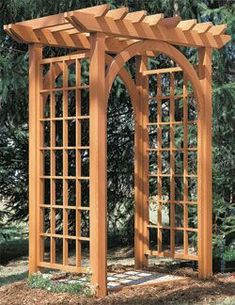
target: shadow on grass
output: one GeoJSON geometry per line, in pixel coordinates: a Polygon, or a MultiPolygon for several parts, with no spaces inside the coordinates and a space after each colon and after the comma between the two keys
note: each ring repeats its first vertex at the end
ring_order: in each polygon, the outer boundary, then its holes
{"type": "Polygon", "coordinates": [[[28,255],[28,240],[26,239],[18,239],[16,240],[12,240],[4,241],[0,242],[0,250],[1,248],[0,255],[0,264],[3,265],[7,264],[10,260],[19,258],[28,255]]]}
{"type": "Polygon", "coordinates": [[[0,286],[2,286],[16,282],[22,280],[26,279],[28,276],[28,272],[26,271],[21,273],[15,274],[13,274],[8,276],[0,277],[0,286]]]}

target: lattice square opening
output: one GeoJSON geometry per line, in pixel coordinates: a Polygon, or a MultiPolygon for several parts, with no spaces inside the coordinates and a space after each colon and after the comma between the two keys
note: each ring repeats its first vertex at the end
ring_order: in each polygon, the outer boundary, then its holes
{"type": "Polygon", "coordinates": [[[42,253],[42,261],[46,262],[50,262],[50,251],[51,253],[50,249],[51,247],[50,237],[41,237],[42,249],[43,250],[42,253]]]}
{"type": "Polygon", "coordinates": [[[49,121],[45,121],[41,123],[43,128],[43,136],[44,134],[43,141],[43,146],[45,147],[49,147],[50,145],[50,134],[51,126],[49,121]]]}
{"type": "Polygon", "coordinates": [[[51,95],[46,92],[41,94],[41,98],[43,102],[42,116],[40,117],[45,118],[49,118],[51,114],[51,95]]]}
{"type": "Polygon", "coordinates": [[[188,205],[188,227],[191,228],[197,228],[198,224],[198,209],[197,204],[193,204],[188,205]]]}
{"type": "Polygon", "coordinates": [[[43,221],[42,232],[43,233],[50,233],[51,231],[51,209],[49,208],[41,208],[41,217],[43,221]]]}
{"type": "Polygon", "coordinates": [[[70,149],[72,150],[68,150],[68,176],[74,176],[75,178],[76,174],[76,150],[74,149],[70,149]]]}
{"type": "Polygon", "coordinates": [[[158,166],[157,167],[158,161],[158,152],[156,151],[149,151],[149,173],[152,174],[157,174],[158,166]]]}
{"type": "Polygon", "coordinates": [[[153,197],[157,195],[158,185],[158,181],[157,177],[150,177],[149,180],[149,199],[150,201],[151,197],[153,197]]]}
{"type": "Polygon", "coordinates": [[[175,230],[175,252],[178,253],[183,253],[184,251],[184,231],[182,230],[175,230]]]}
{"type": "Polygon", "coordinates": [[[148,127],[149,131],[149,148],[152,149],[156,149],[158,147],[157,136],[157,126],[150,126],[148,127]]]}
{"type": "Polygon", "coordinates": [[[171,208],[170,203],[166,203],[162,204],[161,213],[162,211],[162,226],[165,227],[170,227],[171,223],[170,219],[171,217],[171,208]]]}
{"type": "Polygon", "coordinates": [[[76,115],[76,90],[69,90],[68,93],[68,117],[75,117],[76,115]]]}
{"type": "Polygon", "coordinates": [[[149,81],[149,97],[156,97],[158,92],[157,91],[157,79],[156,75],[150,75],[149,77],[148,75],[149,81]]]}
{"type": "Polygon", "coordinates": [[[148,106],[149,112],[149,123],[156,123],[157,121],[157,100],[155,98],[151,98],[149,101],[149,108],[148,106]]]}
{"type": "Polygon", "coordinates": [[[188,178],[188,195],[189,201],[196,201],[197,199],[197,178],[188,178]]]}
{"type": "Polygon", "coordinates": [[[197,234],[198,236],[197,232],[189,231],[188,232],[188,253],[193,255],[197,255],[198,251],[197,238],[197,234]]]}
{"type": "Polygon", "coordinates": [[[162,229],[162,251],[167,251],[167,252],[171,250],[170,244],[171,242],[171,237],[170,230],[168,229],[162,229]]]}
{"type": "Polygon", "coordinates": [[[181,98],[175,100],[175,110],[174,117],[176,122],[183,122],[184,120],[184,100],[181,98]]]}
{"type": "Polygon", "coordinates": [[[76,204],[76,180],[74,179],[69,179],[68,182],[68,205],[71,206],[75,206],[76,204]]]}
{"type": "Polygon", "coordinates": [[[50,156],[51,158],[50,150],[45,150],[41,152],[43,155],[43,160],[44,168],[43,175],[48,176],[50,175],[50,170],[51,160],[50,156]]]}
{"type": "Polygon", "coordinates": [[[61,179],[53,179],[53,183],[55,184],[55,195],[54,193],[55,199],[55,204],[58,205],[62,205],[63,203],[63,180],[61,179]]]}
{"type": "Polygon", "coordinates": [[[169,174],[170,172],[170,151],[163,151],[162,154],[162,173],[165,174],[169,174]]]}
{"type": "Polygon", "coordinates": [[[71,119],[67,121],[68,123],[68,136],[67,134],[68,140],[68,145],[69,147],[73,147],[76,146],[76,121],[75,119],[71,119]]]}
{"type": "Polygon", "coordinates": [[[170,125],[164,125],[161,127],[162,131],[162,148],[169,148],[170,146],[170,125]]]}
{"type": "Polygon", "coordinates": [[[148,229],[149,233],[149,249],[153,251],[157,251],[158,247],[158,229],[156,228],[150,228],[148,229]]]}
{"type": "Polygon", "coordinates": [[[67,62],[68,79],[68,87],[75,87],[76,85],[76,64],[75,59],[74,61],[69,63],[67,62]]]}
{"type": "Polygon", "coordinates": [[[42,184],[43,188],[43,200],[42,204],[47,205],[49,205],[51,202],[51,196],[50,198],[51,190],[51,180],[49,179],[43,179],[42,182],[43,180],[42,184]]]}
{"type": "Polygon", "coordinates": [[[161,114],[162,112],[162,116],[161,121],[164,122],[169,122],[170,120],[170,99],[163,99],[161,102],[162,109],[161,114]]]}
{"type": "Polygon", "coordinates": [[[178,227],[183,227],[184,225],[184,205],[181,203],[176,203],[175,206],[175,226],[178,227]]]}

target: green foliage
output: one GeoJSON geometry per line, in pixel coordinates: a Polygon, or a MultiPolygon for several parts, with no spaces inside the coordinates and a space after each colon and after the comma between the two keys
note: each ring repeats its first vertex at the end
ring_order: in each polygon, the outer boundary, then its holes
{"type": "Polygon", "coordinates": [[[28,234],[26,230],[25,226],[19,225],[17,225],[13,223],[9,225],[4,221],[5,222],[0,223],[0,264],[5,264],[12,259],[17,259],[18,257],[27,256],[28,254],[28,234]]]}
{"type": "Polygon", "coordinates": [[[235,262],[235,242],[234,244],[230,244],[230,246],[226,247],[225,250],[224,255],[223,257],[226,262],[235,262]]]}
{"type": "Polygon", "coordinates": [[[80,281],[70,283],[70,282],[65,283],[63,282],[53,281],[51,278],[50,274],[45,274],[37,273],[35,274],[31,274],[28,278],[28,283],[29,287],[38,289],[42,289],[47,290],[51,292],[62,293],[64,292],[73,294],[77,294],[77,293],[82,295],[91,296],[93,293],[93,289],[87,283],[83,283],[80,281]]]}
{"type": "Polygon", "coordinates": [[[9,262],[10,260],[19,258],[23,256],[27,256],[28,254],[28,239],[24,239],[20,238],[19,239],[9,240],[1,240],[0,243],[0,250],[1,248],[0,255],[0,264],[5,264],[9,262]]]}

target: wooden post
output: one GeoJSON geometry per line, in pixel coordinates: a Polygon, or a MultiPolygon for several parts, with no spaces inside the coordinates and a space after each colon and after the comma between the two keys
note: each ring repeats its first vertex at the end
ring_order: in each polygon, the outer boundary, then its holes
{"type": "Polygon", "coordinates": [[[137,74],[136,83],[138,92],[137,111],[135,121],[136,121],[135,134],[135,231],[135,267],[139,269],[147,266],[148,262],[147,257],[145,253],[148,249],[148,227],[147,229],[148,221],[148,157],[147,153],[148,145],[148,132],[147,128],[148,120],[148,78],[143,75],[143,71],[147,70],[147,64],[148,60],[147,56],[137,56],[137,74]]]}
{"type": "Polygon", "coordinates": [[[199,110],[198,141],[198,227],[199,234],[198,239],[199,273],[199,278],[206,278],[212,275],[212,93],[211,58],[212,48],[201,48],[198,53],[199,57],[199,69],[198,71],[201,84],[204,94],[204,102],[199,110]]]}
{"type": "Polygon", "coordinates": [[[94,285],[97,285],[97,294],[100,298],[107,294],[107,194],[106,196],[107,188],[106,168],[107,152],[107,141],[106,137],[107,121],[105,97],[105,35],[101,33],[91,34],[91,50],[90,73],[90,216],[91,222],[90,239],[90,256],[92,271],[92,281],[94,285]]]}
{"type": "Polygon", "coordinates": [[[41,249],[40,245],[39,234],[39,225],[40,212],[39,207],[40,189],[40,154],[39,150],[40,132],[39,118],[40,104],[40,69],[39,62],[42,57],[42,47],[34,44],[29,46],[29,273],[37,272],[38,268],[38,262],[40,258],[41,249]]]}

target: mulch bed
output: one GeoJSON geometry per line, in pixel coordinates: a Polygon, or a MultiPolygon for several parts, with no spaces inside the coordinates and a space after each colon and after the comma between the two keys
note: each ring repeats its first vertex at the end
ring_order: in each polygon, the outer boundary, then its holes
{"type": "Polygon", "coordinates": [[[122,304],[131,305],[169,305],[178,304],[182,305],[191,304],[202,304],[204,305],[213,304],[216,300],[217,304],[221,304],[225,298],[232,301],[225,304],[235,304],[235,274],[223,275],[217,275],[206,281],[199,280],[195,277],[195,273],[189,268],[182,269],[179,271],[175,270],[175,274],[190,276],[190,278],[183,282],[167,284],[153,287],[136,287],[126,288],[120,291],[110,293],[107,297],[100,299],[89,297],[83,297],[76,295],[65,293],[53,293],[39,289],[32,289],[28,287],[26,281],[22,281],[1,287],[0,290],[0,304],[3,305],[64,305],[72,304],[91,305],[100,305],[104,304],[111,305],[118,305],[122,304]]]}

